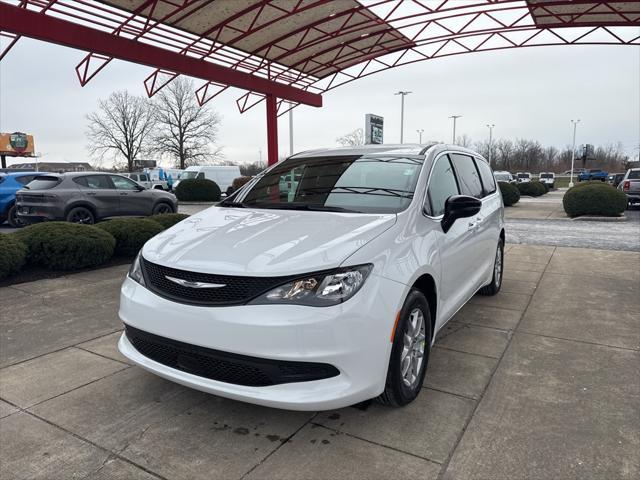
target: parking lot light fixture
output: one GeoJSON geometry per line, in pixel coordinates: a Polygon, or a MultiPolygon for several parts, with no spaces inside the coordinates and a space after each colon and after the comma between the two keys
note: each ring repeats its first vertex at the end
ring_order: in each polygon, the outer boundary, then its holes
{"type": "Polygon", "coordinates": [[[452,140],[452,144],[456,145],[456,122],[458,118],[462,117],[462,115],[453,115],[448,118],[453,119],[453,127],[452,140]]]}
{"type": "Polygon", "coordinates": [[[576,135],[577,125],[580,121],[580,119],[576,119],[578,120],[570,120],[573,125],[573,136],[572,149],[571,166],[570,181],[568,186],[570,188],[574,186],[573,178],[574,174],[575,147],[576,139],[576,135]]]}
{"type": "Polygon", "coordinates": [[[409,94],[413,92],[409,91],[399,91],[394,94],[395,95],[400,95],[401,97],[401,113],[400,134],[400,144],[404,143],[403,141],[404,119],[404,97],[409,94]]]}
{"type": "Polygon", "coordinates": [[[422,144],[422,135],[424,131],[424,129],[417,129],[416,131],[419,135],[419,144],[422,144]]]}
{"type": "Polygon", "coordinates": [[[492,164],[492,133],[493,129],[495,126],[495,124],[488,124],[486,125],[489,129],[489,134],[488,155],[488,160],[490,167],[492,164]]]}

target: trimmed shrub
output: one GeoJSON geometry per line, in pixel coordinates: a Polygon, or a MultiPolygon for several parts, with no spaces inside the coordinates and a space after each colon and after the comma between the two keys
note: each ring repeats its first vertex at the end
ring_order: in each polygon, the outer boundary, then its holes
{"type": "Polygon", "coordinates": [[[10,276],[20,271],[26,260],[27,246],[14,234],[7,234],[2,236],[0,243],[0,279],[10,276]]]}
{"type": "Polygon", "coordinates": [[[176,197],[181,201],[203,201],[208,202],[219,201],[221,196],[221,191],[218,185],[213,181],[206,179],[186,179],[181,181],[174,190],[176,197]]]}
{"type": "Polygon", "coordinates": [[[160,223],[152,220],[140,218],[118,218],[96,224],[96,227],[110,234],[116,241],[114,254],[118,256],[126,256],[130,257],[135,256],[142,247],[145,242],[165,229],[160,223]]]}
{"type": "Polygon", "coordinates": [[[511,206],[518,202],[520,198],[520,192],[517,187],[507,182],[498,182],[499,187],[502,195],[503,201],[505,206],[511,206]]]}
{"type": "Polygon", "coordinates": [[[522,197],[523,196],[531,196],[536,197],[542,195],[542,193],[539,187],[534,184],[537,182],[528,182],[524,183],[517,183],[517,187],[522,197]]]}
{"type": "Polygon", "coordinates": [[[158,223],[165,229],[169,228],[181,221],[189,217],[190,216],[186,214],[174,213],[169,213],[167,214],[159,214],[148,217],[149,220],[152,220],[158,223]]]}
{"type": "Polygon", "coordinates": [[[603,183],[602,181],[598,180],[592,180],[588,181],[576,182],[572,188],[585,187],[583,186],[594,185],[602,185],[603,183]]]}
{"type": "Polygon", "coordinates": [[[626,195],[614,187],[608,184],[600,182],[595,184],[573,187],[567,191],[563,198],[563,206],[565,211],[570,217],[574,217],[582,215],[619,216],[625,211],[628,201],[626,195]]]}
{"type": "Polygon", "coordinates": [[[548,191],[548,187],[546,187],[546,185],[541,182],[537,181],[533,181],[529,183],[532,183],[538,191],[538,195],[536,196],[540,196],[546,194],[548,191]]]}
{"type": "Polygon", "coordinates": [[[546,194],[547,193],[550,191],[550,188],[548,184],[543,182],[537,181],[539,182],[536,182],[541,184],[545,191],[544,193],[546,194]]]}
{"type": "Polygon", "coordinates": [[[70,270],[97,266],[106,262],[112,257],[116,243],[114,237],[108,233],[93,226],[66,222],[48,222],[27,226],[15,234],[27,247],[27,262],[37,264],[53,270],[70,270]]]}

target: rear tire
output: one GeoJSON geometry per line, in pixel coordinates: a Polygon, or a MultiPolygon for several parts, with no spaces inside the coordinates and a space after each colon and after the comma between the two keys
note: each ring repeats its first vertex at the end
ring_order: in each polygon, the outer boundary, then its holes
{"type": "Polygon", "coordinates": [[[173,207],[169,204],[165,202],[161,202],[154,206],[153,211],[153,215],[162,214],[174,213],[174,211],[173,207]]]}
{"type": "Polygon", "coordinates": [[[496,254],[494,260],[493,276],[490,284],[480,289],[478,293],[481,295],[488,296],[496,295],[500,291],[502,282],[504,265],[504,241],[500,239],[496,250],[496,254]]]}
{"type": "Polygon", "coordinates": [[[66,217],[66,221],[73,223],[93,225],[95,222],[95,218],[92,212],[88,208],[84,207],[75,207],[69,211],[66,217]]]}
{"type": "Polygon", "coordinates": [[[412,289],[404,302],[396,328],[388,368],[385,389],[383,393],[378,397],[378,401],[383,404],[396,407],[407,405],[417,397],[423,385],[430,352],[432,331],[430,311],[428,302],[424,295],[418,289],[412,289]]]}
{"type": "Polygon", "coordinates": [[[21,228],[25,226],[26,222],[17,216],[17,207],[14,203],[10,208],[7,215],[7,220],[10,226],[14,228],[21,228]]]}

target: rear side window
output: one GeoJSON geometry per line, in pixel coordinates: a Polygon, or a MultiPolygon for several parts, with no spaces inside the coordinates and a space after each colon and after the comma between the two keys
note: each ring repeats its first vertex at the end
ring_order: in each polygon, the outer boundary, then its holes
{"type": "Polygon", "coordinates": [[[472,157],[466,155],[456,154],[450,154],[451,159],[456,171],[460,189],[462,194],[479,198],[483,198],[483,190],[482,185],[478,171],[472,157]]]}
{"type": "Polygon", "coordinates": [[[200,172],[196,177],[196,179],[204,179],[205,177],[203,172],[200,172]]]}
{"type": "Polygon", "coordinates": [[[629,172],[628,179],[633,179],[635,180],[640,179],[640,170],[633,170],[629,172]]]}
{"type": "Polygon", "coordinates": [[[430,206],[430,215],[435,217],[444,214],[445,202],[450,196],[459,194],[457,182],[452,166],[448,157],[445,155],[437,159],[430,176],[428,190],[427,194],[430,206]]]}
{"type": "Polygon", "coordinates": [[[17,177],[15,178],[17,182],[23,185],[25,185],[32,181],[35,177],[35,175],[25,175],[27,176],[23,176],[17,177]]]}
{"type": "Polygon", "coordinates": [[[35,178],[25,186],[31,190],[45,190],[53,188],[59,184],[61,180],[57,177],[47,176],[40,176],[35,178]]]}
{"type": "Polygon", "coordinates": [[[145,174],[143,174],[139,176],[139,180],[142,181],[149,181],[149,179],[147,175],[145,174]]]}
{"type": "Polygon", "coordinates": [[[112,187],[106,175],[89,175],[91,176],[86,176],[74,178],[74,182],[80,185],[85,188],[94,189],[111,189],[112,187]]]}
{"type": "Polygon", "coordinates": [[[480,175],[484,189],[484,195],[490,195],[496,191],[496,187],[495,180],[490,167],[486,162],[480,159],[475,159],[475,162],[480,174],[480,175]]]}

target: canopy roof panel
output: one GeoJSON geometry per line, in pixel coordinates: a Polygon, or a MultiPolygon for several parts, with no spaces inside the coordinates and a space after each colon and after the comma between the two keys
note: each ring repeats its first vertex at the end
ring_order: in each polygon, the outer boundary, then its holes
{"type": "MultiPolygon", "coordinates": [[[[275,0],[271,1],[249,0],[185,1],[185,8],[175,14],[175,3],[160,1],[148,15],[152,19],[209,40],[294,69],[318,78],[323,78],[343,68],[359,63],[364,59],[411,47],[414,42],[355,0],[328,1],[324,0],[275,0]]],[[[102,2],[133,13],[144,10],[147,0],[109,0],[102,2]]]]}
{"type": "Polygon", "coordinates": [[[614,1],[554,0],[527,0],[531,14],[536,25],[541,27],[554,25],[577,26],[616,25],[637,25],[640,20],[640,1],[614,1]]]}

